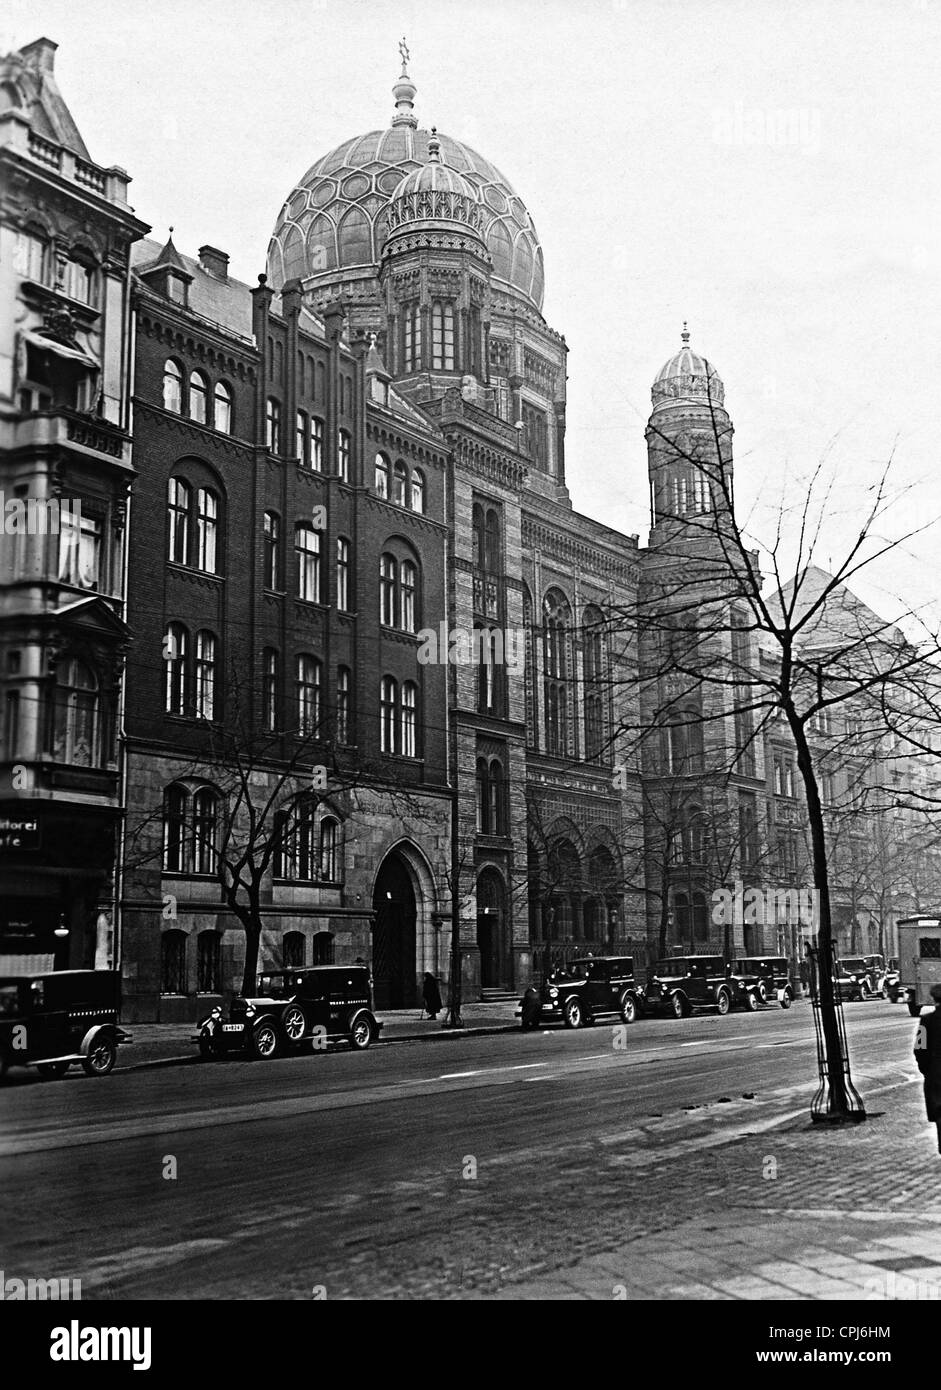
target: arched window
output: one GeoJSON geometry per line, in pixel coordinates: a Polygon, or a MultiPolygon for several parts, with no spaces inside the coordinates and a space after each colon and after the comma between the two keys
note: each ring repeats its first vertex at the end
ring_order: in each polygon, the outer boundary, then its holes
{"type": "Polygon", "coordinates": [[[164,828],[163,869],[167,872],[182,873],[186,871],[187,853],[187,813],[188,797],[185,788],[178,785],[172,785],[165,790],[164,797],[163,820],[164,828]]]}
{"type": "Polygon", "coordinates": [[[344,744],[351,742],[351,670],[345,666],[339,666],[337,676],[337,701],[336,734],[337,742],[344,744]]]}
{"type": "Polygon", "coordinates": [[[337,844],[338,822],[333,818],[323,818],[320,824],[320,878],[324,881],[332,883],[338,881],[337,844]]]}
{"type": "Polygon", "coordinates": [[[318,417],[311,417],[310,452],[310,466],[313,471],[323,472],[324,427],[323,420],[318,417]]]}
{"type": "Polygon", "coordinates": [[[197,939],[197,993],[219,994],[222,986],[221,975],[221,933],[214,930],[204,930],[199,933],[197,939]]]}
{"type": "Polygon", "coordinates": [[[186,565],[188,561],[189,533],[189,517],[192,500],[191,490],[188,484],[180,478],[170,477],[168,484],[168,559],[173,562],[186,565]]]}
{"type": "Polygon", "coordinates": [[[284,934],[282,940],[282,966],[286,969],[299,969],[305,967],[306,941],[305,935],[301,932],[291,931],[284,934]]]}
{"type": "Polygon", "coordinates": [[[166,666],[165,699],[166,712],[177,715],[184,715],[188,712],[189,702],[189,683],[188,676],[189,654],[189,635],[186,628],[178,622],[171,622],[168,626],[164,640],[164,653],[166,666]]]}
{"type": "Polygon", "coordinates": [[[489,766],[485,757],[476,759],[476,783],[477,833],[487,835],[490,831],[490,795],[489,766]]]}
{"type": "Polygon", "coordinates": [[[281,589],[281,548],[280,519],[275,512],[265,512],[263,524],[263,568],[264,584],[267,589],[275,591],[281,589]]]}
{"type": "Polygon", "coordinates": [[[413,758],[418,756],[417,744],[418,740],[417,726],[418,712],[418,686],[413,682],[407,681],[402,684],[401,699],[401,736],[400,751],[403,756],[413,758]]]}
{"type": "Polygon", "coordinates": [[[411,509],[418,514],[424,514],[425,508],[425,477],[419,469],[413,469],[411,476],[411,509]]]}
{"type": "Polygon", "coordinates": [[[266,443],[269,450],[279,455],[281,451],[281,406],[280,401],[273,397],[268,397],[266,404],[266,443]]]}
{"type": "Polygon", "coordinates": [[[264,727],[266,732],[273,733],[278,729],[280,696],[279,685],[279,660],[277,651],[271,648],[266,648],[263,653],[262,668],[262,699],[264,727]]]}
{"type": "Polygon", "coordinates": [[[436,300],[432,306],[432,368],[439,370],[453,370],[455,365],[454,346],[454,310],[451,302],[436,300]]]}
{"type": "Polygon", "coordinates": [[[346,537],[337,537],[337,590],[336,605],[338,610],[344,612],[350,611],[350,589],[351,543],[346,537]]]}
{"type": "Polygon", "coordinates": [[[198,488],[196,496],[196,568],[207,573],[218,574],[218,528],[219,502],[217,494],[209,488],[198,488]]]}
{"type": "Polygon", "coordinates": [[[53,754],[56,761],[86,767],[98,766],[100,761],[99,697],[97,681],[91,669],[81,661],[72,658],[57,665],[54,715],[53,754]]]}
{"type": "Polygon", "coordinates": [[[164,408],[177,414],[182,414],[183,371],[177,361],[171,358],[166,360],[164,367],[163,382],[163,402],[164,408]]]}
{"type": "Polygon", "coordinates": [[[380,563],[380,620],[383,625],[391,627],[396,627],[397,608],[398,564],[396,559],[393,555],[386,553],[381,556],[380,563]]]}
{"type": "Polygon", "coordinates": [[[299,464],[304,465],[309,463],[309,422],[307,414],[302,410],[296,410],[296,435],[295,452],[299,464]]]}
{"type": "Polygon", "coordinates": [[[506,815],[505,790],[503,766],[499,759],[494,759],[491,763],[491,823],[493,827],[493,833],[503,835],[507,834],[506,815]]]}
{"type": "Polygon", "coordinates": [[[192,797],[192,870],[195,874],[210,875],[217,872],[218,862],[217,820],[218,804],[217,794],[210,788],[202,787],[192,797]]]}
{"type": "Polygon", "coordinates": [[[328,932],[317,932],[314,937],[312,943],[312,965],[332,965],[334,961],[334,936],[328,932]]]}
{"type": "Polygon", "coordinates": [[[297,697],[298,731],[301,736],[311,736],[318,731],[321,719],[322,663],[310,654],[300,654],[297,659],[296,691],[297,697]]]}
{"type": "Polygon", "coordinates": [[[584,693],[585,749],[586,758],[593,761],[603,761],[607,752],[606,707],[606,661],[604,619],[600,611],[594,608],[587,608],[584,615],[584,670],[585,688],[584,693]]]}
{"type": "Polygon", "coordinates": [[[197,718],[211,720],[215,717],[217,664],[217,639],[210,631],[204,630],[197,633],[195,649],[195,704],[197,718]]]}
{"type": "Polygon", "coordinates": [[[231,387],[224,381],[218,381],[215,386],[214,395],[214,425],[216,430],[227,435],[232,433],[233,419],[233,395],[231,387]]]}
{"type": "Polygon", "coordinates": [[[179,930],[173,929],[163,933],[161,939],[161,994],[186,995],[186,954],[187,934],[179,930]]]}
{"type": "Polygon", "coordinates": [[[402,507],[407,506],[408,484],[408,471],[406,465],[401,459],[395,463],[393,475],[393,490],[392,499],[395,504],[402,507]]]}
{"type": "Polygon", "coordinates": [[[351,444],[351,436],[348,430],[341,428],[338,433],[337,473],[340,479],[348,482],[350,478],[351,444]]]}
{"type": "Polygon", "coordinates": [[[295,529],[295,547],[298,569],[298,598],[313,602],[321,602],[321,542],[320,533],[307,523],[298,523],[295,529]]]}
{"type": "Polygon", "coordinates": [[[559,590],[552,590],[546,596],[544,603],[544,698],[546,741],[546,751],[557,756],[569,756],[572,751],[569,724],[571,668],[570,633],[570,607],[564,595],[559,590]]]}
{"type": "Polygon", "coordinates": [[[691,806],[688,810],[686,816],[686,855],[689,863],[700,864],[705,862],[708,847],[706,823],[702,808],[698,806],[691,806]]]}
{"type": "Polygon", "coordinates": [[[405,307],[403,317],[403,347],[404,363],[406,372],[420,371],[422,364],[422,330],[421,311],[418,303],[413,303],[405,307]]]}
{"type": "Polygon", "coordinates": [[[194,369],[190,374],[189,389],[189,415],[192,420],[203,425],[207,422],[209,391],[209,382],[205,375],[198,369],[194,369]]]}
{"type": "Polygon", "coordinates": [[[396,727],[398,704],[398,683],[389,675],[382,678],[380,690],[380,712],[381,752],[393,755],[397,750],[396,727]]]}
{"type": "Polygon", "coordinates": [[[491,508],[486,513],[484,544],[484,568],[488,574],[496,575],[502,572],[502,558],[500,517],[495,509],[491,508]]]}
{"type": "Polygon", "coordinates": [[[388,458],[380,452],[376,454],[375,467],[375,491],[380,498],[388,499],[390,495],[390,464],[388,458]]]}
{"type": "Polygon", "coordinates": [[[501,715],[505,714],[506,692],[504,649],[505,634],[497,630],[475,624],[474,635],[478,665],[477,704],[478,712],[501,715]]]}
{"type": "Polygon", "coordinates": [[[693,935],[696,942],[706,942],[709,938],[709,915],[706,897],[701,891],[694,891],[692,898],[693,922],[693,935]]]}
{"type": "Polygon", "coordinates": [[[411,560],[404,560],[400,567],[400,620],[399,625],[405,632],[416,632],[416,611],[417,567],[411,560]]]}

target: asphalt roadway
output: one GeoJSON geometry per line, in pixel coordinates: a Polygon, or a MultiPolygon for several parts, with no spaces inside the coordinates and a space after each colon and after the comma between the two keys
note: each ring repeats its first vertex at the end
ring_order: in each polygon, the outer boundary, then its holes
{"type": "MultiPolygon", "coordinates": [[[[619,1242],[628,1231],[668,1241],[670,1229],[721,1200],[702,1183],[704,1161],[714,1173],[743,1137],[805,1124],[816,1076],[811,1008],[802,1002],[791,1009],[597,1025],[577,1032],[562,1029],[376,1046],[361,1055],[343,1050],[268,1062],[233,1060],[87,1078],[79,1071],[55,1083],[14,1071],[0,1090],[0,1266],[8,1275],[82,1278],[82,1299],[487,1298],[619,1242]]],[[[904,1007],[875,1001],[845,1007],[855,1078],[871,1104],[916,1080],[911,1053],[914,1024],[904,1007]]]]}

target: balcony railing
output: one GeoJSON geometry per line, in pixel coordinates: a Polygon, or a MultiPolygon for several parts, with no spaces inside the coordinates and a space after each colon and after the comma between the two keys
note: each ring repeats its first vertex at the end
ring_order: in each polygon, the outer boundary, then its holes
{"type": "Polygon", "coordinates": [[[29,134],[28,145],[30,154],[39,161],[57,170],[61,169],[62,157],[62,147],[32,131],[29,134]]]}

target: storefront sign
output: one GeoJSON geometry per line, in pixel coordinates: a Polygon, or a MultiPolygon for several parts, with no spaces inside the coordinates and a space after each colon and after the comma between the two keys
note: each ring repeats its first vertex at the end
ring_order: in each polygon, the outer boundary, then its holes
{"type": "Polygon", "coordinates": [[[40,828],[38,818],[7,816],[0,815],[0,852],[18,852],[36,850],[40,847],[40,828]]]}

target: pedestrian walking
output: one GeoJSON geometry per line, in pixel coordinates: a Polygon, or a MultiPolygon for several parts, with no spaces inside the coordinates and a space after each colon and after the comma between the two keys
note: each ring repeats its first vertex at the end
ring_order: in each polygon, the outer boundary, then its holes
{"type": "Polygon", "coordinates": [[[433,1021],[442,1007],[441,996],[437,980],[433,974],[425,972],[422,991],[423,1007],[433,1021]]]}
{"type": "Polygon", "coordinates": [[[927,1118],[936,1124],[938,1133],[938,1150],[941,1155],[941,983],[931,987],[930,994],[936,1005],[921,1015],[915,1041],[914,1053],[917,1065],[924,1078],[924,1090],[927,1118]]]}
{"type": "Polygon", "coordinates": [[[538,1028],[541,1015],[541,1000],[539,991],[531,984],[527,989],[521,1002],[521,1026],[523,1031],[538,1028]]]}

